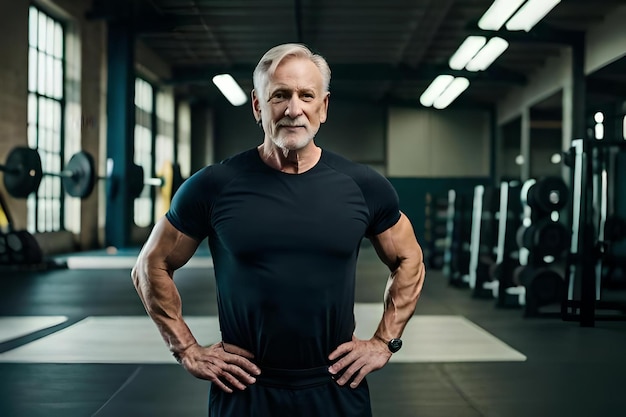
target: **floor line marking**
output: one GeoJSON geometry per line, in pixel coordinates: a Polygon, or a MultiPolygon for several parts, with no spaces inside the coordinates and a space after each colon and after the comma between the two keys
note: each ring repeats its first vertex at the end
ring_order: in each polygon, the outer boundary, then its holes
{"type": "Polygon", "coordinates": [[[138,374],[142,368],[142,366],[138,366],[135,370],[126,380],[112,395],[91,417],[95,417],[126,387],[133,381],[138,374]]]}

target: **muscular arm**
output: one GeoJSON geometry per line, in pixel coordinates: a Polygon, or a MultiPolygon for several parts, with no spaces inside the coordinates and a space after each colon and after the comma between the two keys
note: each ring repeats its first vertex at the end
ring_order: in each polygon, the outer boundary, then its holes
{"type": "Polygon", "coordinates": [[[182,305],[180,296],[173,279],[174,271],[184,265],[196,251],[199,243],[194,239],[180,232],[164,217],[156,225],[141,251],[136,264],[131,273],[134,285],[149,315],[155,323],[170,350],[187,371],[199,378],[209,380],[226,392],[233,392],[233,388],[242,390],[256,381],[252,375],[258,375],[260,371],[250,360],[254,358],[250,352],[233,345],[218,343],[208,347],[201,348],[182,317],[182,305]]]}
{"type": "Polygon", "coordinates": [[[387,342],[391,339],[400,337],[406,325],[413,314],[422,288],[425,274],[422,251],[415,237],[411,223],[405,215],[401,214],[400,218],[395,225],[383,232],[371,238],[378,255],[391,271],[384,294],[384,311],[383,316],[373,337],[368,340],[359,340],[354,335],[352,341],[341,345],[328,356],[331,361],[338,359],[329,369],[329,373],[340,375],[337,379],[338,385],[343,385],[351,381],[350,386],[356,388],[367,374],[384,366],[391,357],[391,353],[387,346],[387,342]]]}
{"type": "Polygon", "coordinates": [[[167,219],[163,218],[155,226],[148,240],[140,252],[137,262],[131,273],[134,285],[149,315],[157,326],[168,347],[177,359],[184,350],[197,343],[189,328],[183,320],[181,298],[173,280],[174,271],[184,265],[195,252],[198,246],[198,242],[174,228],[167,219]]]}
{"type": "Polygon", "coordinates": [[[413,314],[422,289],[425,273],[422,250],[415,237],[411,223],[405,215],[401,214],[400,220],[392,227],[371,239],[378,255],[391,271],[384,295],[384,312],[383,317],[375,333],[376,337],[386,342],[393,338],[400,337],[407,323],[413,314]]]}

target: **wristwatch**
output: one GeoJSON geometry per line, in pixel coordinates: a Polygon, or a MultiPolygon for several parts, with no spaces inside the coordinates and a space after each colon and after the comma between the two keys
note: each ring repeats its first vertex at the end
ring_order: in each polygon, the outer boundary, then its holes
{"type": "Polygon", "coordinates": [[[392,353],[397,353],[395,352],[399,351],[402,346],[402,340],[399,338],[392,338],[387,344],[387,345],[389,349],[392,353]]]}

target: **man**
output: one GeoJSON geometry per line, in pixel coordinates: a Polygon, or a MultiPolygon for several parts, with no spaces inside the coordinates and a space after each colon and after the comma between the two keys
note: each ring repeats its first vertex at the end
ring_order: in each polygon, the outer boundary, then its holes
{"type": "Polygon", "coordinates": [[[209,404],[210,417],[283,416],[365,417],[372,415],[365,375],[384,366],[401,345],[400,337],[414,310],[423,284],[424,272],[422,253],[409,220],[399,211],[397,195],[388,181],[369,168],[348,161],[315,145],[314,138],[321,124],[326,121],[329,98],[330,69],[322,57],[295,43],[274,47],[263,56],[254,72],[253,114],[265,133],[262,145],[206,168],[190,177],[178,191],[166,216],[158,222],[141,252],[132,274],[138,293],[172,353],[190,374],[212,382],[209,404]],[[199,345],[182,318],[181,300],[173,280],[174,271],[186,263],[206,236],[213,256],[222,341],[206,348],[199,345]],[[358,340],[353,334],[355,324],[353,312],[356,262],[362,237],[368,237],[391,272],[385,293],[384,314],[374,335],[368,340],[358,340]]]}

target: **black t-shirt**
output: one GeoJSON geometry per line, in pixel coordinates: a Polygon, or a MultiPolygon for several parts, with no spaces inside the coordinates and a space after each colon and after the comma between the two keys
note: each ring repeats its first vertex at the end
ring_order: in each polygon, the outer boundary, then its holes
{"type": "MultiPolygon", "coordinates": [[[[320,161],[312,169],[300,174],[288,174],[275,170],[264,163],[255,148],[217,164],[206,167],[189,178],[177,192],[166,216],[178,230],[198,240],[208,237],[215,270],[219,318],[223,340],[251,351],[261,366],[286,369],[303,369],[328,365],[327,356],[340,344],[351,340],[355,325],[353,311],[356,261],[362,237],[381,233],[396,223],[400,216],[397,194],[389,182],[369,167],[356,164],[323,149],[320,161]]],[[[381,298],[384,287],[385,277],[381,277],[381,298]]]]}

